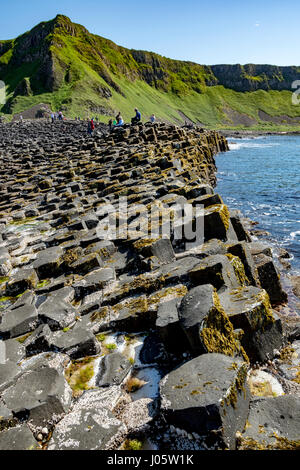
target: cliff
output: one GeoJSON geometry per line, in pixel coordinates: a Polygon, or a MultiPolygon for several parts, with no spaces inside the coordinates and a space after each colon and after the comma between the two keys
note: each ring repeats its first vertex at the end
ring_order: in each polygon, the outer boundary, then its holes
{"type": "Polygon", "coordinates": [[[1,111],[8,114],[19,112],[39,103],[45,103],[56,109],[61,108],[69,117],[91,113],[105,119],[120,108],[126,119],[131,116],[133,107],[138,106],[146,118],[154,112],[161,120],[177,123],[189,121],[209,127],[248,127],[268,129],[294,127],[299,126],[300,106],[293,106],[291,98],[291,83],[299,77],[299,67],[279,67],[267,65],[224,65],[208,66],[166,58],[151,52],[125,49],[104,38],[90,33],[83,26],[72,23],[70,19],[59,14],[55,19],[39,24],[30,31],[11,41],[0,41],[0,77],[7,85],[7,102],[1,111]]]}
{"type": "Polygon", "coordinates": [[[291,85],[294,81],[299,80],[300,68],[295,66],[287,67],[282,67],[270,65],[256,65],[252,64],[242,65],[239,64],[235,65],[217,65],[210,67],[217,80],[218,84],[239,92],[247,92],[258,90],[276,90],[280,91],[285,90],[291,91],[291,85]]]}

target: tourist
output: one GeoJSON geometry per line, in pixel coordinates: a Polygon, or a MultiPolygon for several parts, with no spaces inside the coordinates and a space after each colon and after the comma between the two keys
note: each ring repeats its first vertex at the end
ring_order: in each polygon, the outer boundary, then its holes
{"type": "Polygon", "coordinates": [[[132,117],[131,123],[132,125],[136,124],[141,121],[141,113],[137,110],[139,109],[135,108],[136,115],[133,119],[132,117]]]}
{"type": "Polygon", "coordinates": [[[88,119],[88,133],[91,137],[92,136],[94,131],[95,127],[93,119],[88,119]]]}
{"type": "Polygon", "coordinates": [[[156,119],[155,115],[153,113],[150,117],[150,121],[151,123],[155,123],[156,119]]]}
{"type": "Polygon", "coordinates": [[[51,121],[53,124],[55,120],[55,116],[54,113],[51,113],[51,121]]]}
{"type": "Polygon", "coordinates": [[[120,127],[124,125],[124,121],[122,117],[120,111],[116,117],[116,124],[114,124],[114,127],[120,127]]]}
{"type": "Polygon", "coordinates": [[[115,127],[120,127],[124,125],[124,121],[122,117],[120,116],[119,120],[115,125],[115,127]]]}

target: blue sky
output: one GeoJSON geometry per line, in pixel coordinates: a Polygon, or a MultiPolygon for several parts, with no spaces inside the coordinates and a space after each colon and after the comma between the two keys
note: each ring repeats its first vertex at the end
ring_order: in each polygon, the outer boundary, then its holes
{"type": "Polygon", "coordinates": [[[300,4],[299,0],[214,0],[127,0],[119,1],[99,0],[27,0],[16,0],[9,2],[1,0],[0,16],[0,39],[10,39],[30,29],[38,23],[54,18],[57,13],[66,14],[73,21],[84,25],[91,32],[108,38],[120,45],[130,48],[150,50],[171,58],[194,61],[202,64],[239,63],[275,64],[280,65],[300,65],[299,42],[300,4]]]}

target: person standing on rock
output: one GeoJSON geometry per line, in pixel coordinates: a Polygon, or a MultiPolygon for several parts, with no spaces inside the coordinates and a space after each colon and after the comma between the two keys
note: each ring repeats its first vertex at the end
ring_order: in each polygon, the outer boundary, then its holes
{"type": "Polygon", "coordinates": [[[150,121],[152,124],[155,123],[156,119],[155,115],[153,113],[150,117],[150,121]]]}
{"type": "Polygon", "coordinates": [[[132,125],[136,124],[141,121],[141,114],[137,108],[135,108],[136,115],[133,119],[132,117],[131,123],[132,125]]]}
{"type": "Polygon", "coordinates": [[[93,120],[94,119],[88,119],[88,133],[91,137],[92,136],[94,131],[95,127],[93,120]]]}
{"type": "Polygon", "coordinates": [[[52,124],[53,124],[55,120],[55,116],[54,113],[51,113],[51,118],[52,124]]]}

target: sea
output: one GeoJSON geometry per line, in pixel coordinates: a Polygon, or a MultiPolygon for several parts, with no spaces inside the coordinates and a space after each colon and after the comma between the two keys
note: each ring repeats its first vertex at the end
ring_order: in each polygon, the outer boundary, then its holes
{"type": "Polygon", "coordinates": [[[240,139],[232,138],[228,139],[230,151],[219,155],[215,158],[218,169],[218,184],[216,189],[230,209],[237,209],[241,211],[242,215],[259,223],[252,228],[268,231],[270,235],[264,238],[276,248],[281,247],[287,250],[291,256],[291,269],[289,273],[293,275],[300,274],[300,136],[277,135],[252,138],[244,138],[240,139]]]}

